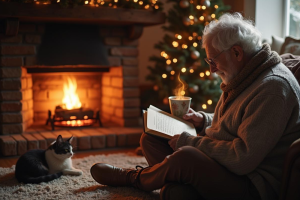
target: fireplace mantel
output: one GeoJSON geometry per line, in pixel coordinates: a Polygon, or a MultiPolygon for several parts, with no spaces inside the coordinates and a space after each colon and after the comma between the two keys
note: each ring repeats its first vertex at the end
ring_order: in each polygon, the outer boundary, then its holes
{"type": "Polygon", "coordinates": [[[13,3],[8,3],[0,2],[0,19],[4,19],[6,24],[4,32],[7,35],[15,35],[17,31],[19,21],[22,22],[43,22],[66,23],[89,24],[119,25],[130,27],[131,33],[130,34],[134,37],[141,31],[144,26],[151,26],[165,23],[165,13],[159,11],[155,12],[146,10],[117,8],[84,6],[79,6],[72,8],[65,8],[59,5],[39,5],[35,4],[13,3]]]}

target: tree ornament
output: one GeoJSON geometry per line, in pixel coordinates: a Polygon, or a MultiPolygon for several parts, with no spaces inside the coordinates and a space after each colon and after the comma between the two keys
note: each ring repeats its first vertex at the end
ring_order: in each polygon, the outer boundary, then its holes
{"type": "Polygon", "coordinates": [[[189,2],[186,0],[181,0],[180,3],[179,3],[181,8],[185,8],[189,7],[189,2]]]}
{"type": "Polygon", "coordinates": [[[194,86],[189,88],[189,91],[192,93],[197,93],[199,89],[199,86],[198,85],[194,85],[194,86]]]}
{"type": "Polygon", "coordinates": [[[196,51],[192,51],[191,54],[191,58],[195,59],[195,60],[199,58],[200,54],[199,52],[195,50],[196,51]]]}
{"type": "Polygon", "coordinates": [[[166,69],[169,73],[172,69],[172,68],[169,64],[166,68],[166,69]]]}
{"type": "Polygon", "coordinates": [[[214,79],[217,79],[219,76],[215,73],[211,73],[211,77],[214,79]]]}
{"type": "Polygon", "coordinates": [[[189,26],[191,23],[191,22],[190,18],[186,17],[183,18],[183,23],[185,26],[189,26]]]}
{"type": "Polygon", "coordinates": [[[202,4],[207,7],[210,7],[211,4],[209,0],[204,0],[202,4]]]}
{"type": "Polygon", "coordinates": [[[167,97],[166,96],[163,100],[163,104],[168,105],[169,103],[169,101],[167,97]]]}

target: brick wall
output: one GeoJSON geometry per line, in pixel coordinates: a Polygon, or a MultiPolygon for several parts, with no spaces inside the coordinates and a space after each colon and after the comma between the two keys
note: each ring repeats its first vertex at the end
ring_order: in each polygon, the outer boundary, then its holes
{"type": "MultiPolygon", "coordinates": [[[[18,35],[9,37],[0,34],[0,135],[15,134],[19,134],[23,132],[31,125],[39,120],[43,120],[47,118],[47,110],[54,110],[56,105],[60,103],[63,93],[62,89],[63,75],[33,74],[28,74],[24,66],[31,66],[36,64],[36,56],[39,46],[42,41],[45,28],[44,24],[34,23],[20,23],[18,35]]],[[[101,112],[101,118],[103,122],[109,121],[115,123],[120,126],[137,126],[140,113],[140,105],[138,83],[138,40],[129,40],[126,36],[125,28],[119,27],[104,27],[99,28],[99,38],[103,40],[109,55],[108,59],[111,67],[110,72],[106,73],[87,76],[78,74],[76,79],[78,79],[78,94],[84,104],[94,109],[100,108],[101,112]]]]}

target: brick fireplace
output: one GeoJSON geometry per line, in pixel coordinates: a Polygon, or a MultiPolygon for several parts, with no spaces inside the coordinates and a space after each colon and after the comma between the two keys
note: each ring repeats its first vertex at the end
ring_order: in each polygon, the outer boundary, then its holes
{"type": "MultiPolygon", "coordinates": [[[[128,10],[118,10],[104,7],[106,15],[93,12],[86,7],[78,10],[62,10],[56,7],[36,7],[36,5],[9,5],[1,3],[0,10],[3,28],[0,37],[0,125],[0,131],[2,150],[5,142],[7,147],[12,144],[16,144],[16,148],[21,148],[25,140],[27,145],[23,150],[29,149],[29,142],[32,135],[24,135],[33,131],[41,134],[43,140],[51,140],[46,134],[42,134],[43,130],[31,129],[36,125],[45,124],[48,116],[48,110],[54,113],[55,106],[59,105],[63,97],[63,83],[66,76],[73,76],[77,81],[77,93],[83,105],[94,110],[100,110],[100,118],[103,124],[109,124],[110,131],[105,130],[106,134],[117,127],[138,127],[141,114],[138,83],[138,39],[142,32],[144,26],[164,23],[164,15],[160,13],[153,14],[147,11],[128,12],[128,10]],[[40,65],[38,56],[49,22],[63,24],[83,24],[98,27],[98,35],[103,44],[108,65],[92,65],[84,63],[57,64],[54,66],[40,65]],[[58,11],[55,18],[51,15],[54,11],[58,11]],[[149,23],[150,16],[156,16],[149,23]],[[144,17],[144,22],[140,21],[144,17]],[[23,135],[20,139],[18,135],[23,135]]],[[[17,150],[13,154],[6,151],[5,155],[20,155],[22,150],[17,150]]],[[[82,145],[86,135],[77,134],[79,140],[83,138],[82,145]]],[[[131,129],[125,128],[123,132],[129,133],[131,129]]],[[[64,132],[66,137],[72,134],[64,132]]],[[[39,136],[34,137],[37,142],[39,136]]],[[[49,127],[44,130],[49,132],[49,127]]],[[[103,137],[98,134],[98,139],[103,137]]],[[[89,148],[93,148],[91,142],[89,148]]]]}

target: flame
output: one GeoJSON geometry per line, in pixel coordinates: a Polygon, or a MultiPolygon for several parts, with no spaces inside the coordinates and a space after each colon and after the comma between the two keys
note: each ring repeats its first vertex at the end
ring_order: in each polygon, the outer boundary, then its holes
{"type": "Polygon", "coordinates": [[[70,110],[73,109],[77,108],[81,108],[81,104],[82,105],[76,92],[77,88],[77,84],[76,79],[72,77],[68,77],[67,79],[67,83],[64,83],[64,89],[63,87],[64,92],[64,96],[62,102],[65,105],[66,109],[70,110]]]}
{"type": "Polygon", "coordinates": [[[177,99],[184,99],[185,91],[186,87],[186,83],[180,79],[180,73],[178,76],[178,79],[180,83],[178,87],[174,90],[175,96],[177,96],[177,99]]]}

